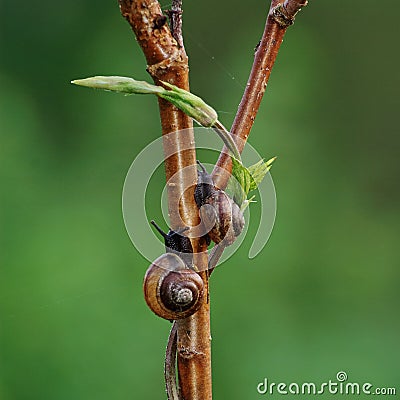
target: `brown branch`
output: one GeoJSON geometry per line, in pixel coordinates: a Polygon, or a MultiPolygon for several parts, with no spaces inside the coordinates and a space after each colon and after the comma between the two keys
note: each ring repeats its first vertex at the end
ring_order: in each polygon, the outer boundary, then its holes
{"type": "MultiPolygon", "coordinates": [[[[272,0],[264,31],[261,39],[257,47],[252,67],[248,81],[232,126],[231,131],[237,145],[239,152],[242,152],[254,122],[274,64],[281,44],[287,28],[294,23],[295,15],[309,2],[306,0],[286,0],[283,4],[276,0],[272,0]]],[[[221,152],[218,160],[212,174],[215,183],[217,187],[224,189],[227,185],[232,167],[231,159],[226,145],[221,152]]],[[[213,272],[225,250],[224,246],[218,245],[210,253],[208,265],[209,271],[209,276],[213,272]]]]}
{"type": "MultiPolygon", "coordinates": [[[[178,370],[182,399],[189,400],[212,400],[211,373],[211,341],[209,300],[207,298],[200,310],[185,320],[180,320],[176,321],[178,332],[178,370]]],[[[205,293],[209,294],[208,280],[209,276],[207,271],[203,271],[201,274],[205,285],[204,289],[205,293]]],[[[194,254],[195,259],[198,254],[203,258],[203,262],[208,263],[207,252],[194,254]]]]}
{"type": "MultiPolygon", "coordinates": [[[[122,14],[130,24],[143,51],[148,64],[147,69],[157,85],[161,79],[189,91],[188,68],[188,59],[184,48],[179,48],[166,23],[160,27],[156,24],[162,14],[160,6],[156,0],[144,0],[140,1],[126,0],[119,0],[122,14]]],[[[165,153],[170,155],[165,161],[166,179],[168,183],[175,174],[176,185],[168,185],[168,191],[170,222],[171,228],[176,229],[182,226],[181,218],[190,226],[197,225],[198,216],[193,211],[194,201],[189,191],[184,190],[195,183],[197,178],[195,149],[194,144],[194,135],[191,129],[193,125],[190,118],[170,103],[159,98],[159,105],[163,136],[184,129],[188,129],[187,135],[176,135],[172,138],[167,136],[163,142],[165,153]],[[179,209],[176,209],[176,199],[180,199],[179,209]],[[182,171],[184,167],[188,167],[184,174],[182,171]],[[180,151],[183,146],[186,150],[180,151]]]]}
{"type": "MultiPolygon", "coordinates": [[[[194,135],[192,128],[192,120],[169,102],[159,99],[159,108],[162,128],[166,175],[170,226],[175,230],[182,226],[182,220],[186,226],[197,226],[200,222],[197,208],[194,198],[194,186],[197,180],[197,170],[194,135]],[[187,130],[178,134],[172,134],[183,129],[187,130]]],[[[186,400],[207,400],[212,398],[211,385],[211,358],[208,283],[207,265],[208,261],[206,243],[201,239],[191,239],[194,252],[194,264],[199,270],[205,285],[205,300],[199,311],[192,316],[177,323],[178,365],[179,379],[182,397],[186,400]]],[[[189,91],[188,59],[183,46],[179,45],[172,35],[167,24],[162,24],[163,16],[159,3],[155,0],[119,0],[121,12],[130,25],[147,60],[147,69],[156,84],[161,80],[168,82],[189,91]]]]}
{"type": "MultiPolygon", "coordinates": [[[[232,136],[240,138],[236,141],[239,152],[242,152],[255,119],[274,64],[281,44],[287,28],[294,22],[295,16],[300,9],[307,4],[307,0],[286,0],[283,4],[276,0],[272,0],[264,31],[260,42],[257,47],[252,67],[249,78],[231,129],[232,136]]],[[[221,153],[213,172],[213,178],[216,185],[220,188],[225,188],[230,175],[226,173],[220,173],[221,169],[230,172],[232,167],[230,156],[226,148],[224,148],[221,153]]]]}

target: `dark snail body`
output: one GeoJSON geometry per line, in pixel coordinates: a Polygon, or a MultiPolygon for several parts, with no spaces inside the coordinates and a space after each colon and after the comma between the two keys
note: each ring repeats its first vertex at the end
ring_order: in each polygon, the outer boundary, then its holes
{"type": "Polygon", "coordinates": [[[197,184],[195,188],[194,195],[195,201],[199,209],[204,204],[206,199],[212,195],[216,191],[213,180],[210,174],[209,175],[204,166],[198,161],[197,162],[201,169],[201,171],[198,171],[198,180],[197,184]]]}
{"type": "Polygon", "coordinates": [[[176,254],[181,257],[188,266],[192,266],[193,254],[192,256],[193,250],[192,245],[189,237],[182,234],[190,228],[186,227],[176,231],[170,230],[166,233],[154,222],[156,221],[151,221],[151,223],[163,237],[164,239],[166,251],[167,252],[176,254]]]}

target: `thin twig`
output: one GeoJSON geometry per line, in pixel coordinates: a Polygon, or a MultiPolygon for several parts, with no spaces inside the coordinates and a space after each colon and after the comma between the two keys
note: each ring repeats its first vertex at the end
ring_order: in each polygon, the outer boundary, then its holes
{"type": "Polygon", "coordinates": [[[215,131],[225,144],[225,146],[229,149],[230,153],[236,160],[241,161],[241,158],[239,150],[237,148],[236,144],[231,135],[220,121],[216,121],[216,122],[213,126],[213,130],[215,131]]]}
{"type": "MultiPolygon", "coordinates": [[[[286,0],[283,4],[276,0],[272,0],[264,31],[260,42],[257,48],[249,78],[231,129],[231,130],[234,139],[236,135],[239,139],[235,141],[240,152],[242,151],[254,122],[274,64],[281,44],[287,28],[294,21],[294,17],[301,8],[307,4],[307,0],[286,0]],[[286,21],[284,25],[282,15],[286,21]]],[[[221,153],[213,172],[213,178],[216,185],[220,188],[225,188],[229,178],[229,174],[219,172],[225,170],[230,172],[232,166],[230,157],[226,148],[224,148],[221,153]]]]}
{"type": "Polygon", "coordinates": [[[174,322],[171,329],[166,349],[166,354],[165,358],[164,371],[166,388],[167,396],[168,400],[181,400],[179,389],[177,385],[176,374],[176,364],[177,342],[177,327],[176,322],[174,322]]]}
{"type": "MultiPolygon", "coordinates": [[[[277,0],[272,0],[264,31],[261,39],[257,47],[252,67],[249,78],[231,129],[232,137],[236,139],[237,147],[240,153],[242,152],[254,122],[274,64],[281,44],[287,28],[294,23],[295,16],[302,8],[307,5],[307,0],[287,0],[282,4],[277,0]]],[[[222,189],[226,187],[229,179],[232,166],[232,162],[225,146],[220,155],[212,174],[216,186],[222,189]]],[[[217,265],[222,255],[225,248],[220,246],[215,246],[210,253],[208,267],[209,265],[210,275],[217,265]]]]}

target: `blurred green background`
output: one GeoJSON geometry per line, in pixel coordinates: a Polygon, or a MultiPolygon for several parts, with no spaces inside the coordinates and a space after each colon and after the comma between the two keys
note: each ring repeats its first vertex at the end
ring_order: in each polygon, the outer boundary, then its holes
{"type": "MultiPolygon", "coordinates": [[[[321,382],[334,379],[338,370],[346,371],[351,382],[370,382],[375,386],[400,388],[399,237],[399,60],[399,29],[393,18],[400,13],[400,2],[386,1],[384,13],[373,0],[332,3],[311,0],[285,38],[249,142],[265,157],[279,155],[272,172],[278,196],[277,221],[268,245],[255,260],[247,260],[250,236],[236,254],[213,275],[211,286],[213,350],[213,386],[215,399],[259,399],[255,386],[265,377],[275,382],[321,382]]],[[[164,399],[163,355],[170,324],[154,316],[144,304],[141,285],[148,262],[137,253],[125,232],[121,210],[121,192],[126,172],[137,153],[160,134],[156,100],[151,97],[123,97],[70,86],[71,79],[98,74],[120,74],[148,80],[144,58],[127,23],[121,18],[116,1],[43,2],[0,2],[1,54],[0,91],[0,201],[0,400],[164,399]]],[[[191,87],[218,110],[225,125],[231,124],[251,67],[253,51],[263,30],[268,3],[255,0],[223,2],[207,1],[185,3],[184,30],[191,67],[191,87]]],[[[159,209],[158,199],[148,204],[149,215],[159,209]]]]}

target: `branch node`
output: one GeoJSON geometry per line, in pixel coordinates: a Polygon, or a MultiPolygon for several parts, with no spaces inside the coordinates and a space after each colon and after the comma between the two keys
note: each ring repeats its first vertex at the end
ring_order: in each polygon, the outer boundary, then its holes
{"type": "Polygon", "coordinates": [[[307,0],[301,0],[296,2],[294,1],[286,0],[283,4],[279,4],[272,8],[270,12],[270,16],[278,23],[280,27],[285,28],[289,26],[294,24],[296,14],[300,11],[302,7],[307,5],[307,0]]]}
{"type": "Polygon", "coordinates": [[[178,350],[178,352],[182,358],[188,360],[193,358],[194,357],[205,356],[205,354],[201,352],[199,352],[193,349],[188,348],[181,346],[178,350]]]}
{"type": "Polygon", "coordinates": [[[278,4],[277,6],[271,9],[270,14],[274,20],[278,23],[280,27],[285,28],[293,24],[294,22],[294,16],[289,16],[283,4],[278,4]]]}
{"type": "Polygon", "coordinates": [[[181,71],[187,71],[189,68],[187,64],[184,56],[180,52],[176,51],[169,59],[165,59],[155,64],[147,65],[146,71],[154,78],[157,78],[159,81],[167,73],[173,68],[178,69],[181,71]]]}

